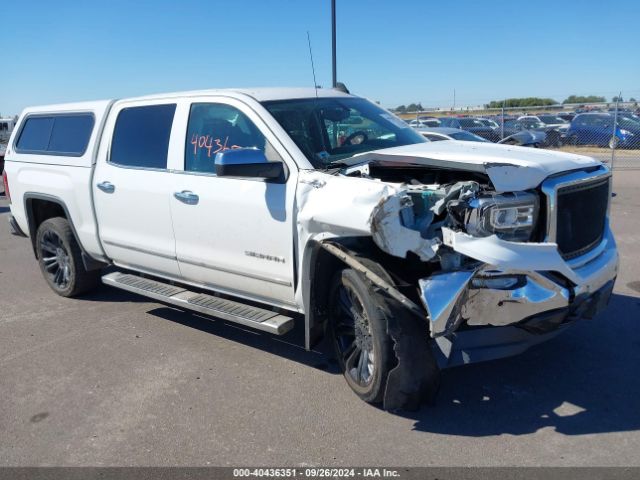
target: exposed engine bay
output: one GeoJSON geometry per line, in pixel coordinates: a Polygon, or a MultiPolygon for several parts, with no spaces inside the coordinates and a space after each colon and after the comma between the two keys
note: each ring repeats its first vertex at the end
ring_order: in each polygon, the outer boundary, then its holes
{"type": "Polygon", "coordinates": [[[350,170],[347,175],[393,183],[397,189],[395,195],[380,199],[369,218],[373,240],[384,251],[392,255],[405,258],[410,251],[417,254],[422,261],[438,261],[443,272],[462,268],[463,257],[445,246],[443,240],[443,228],[469,234],[475,237],[487,237],[494,235],[503,240],[525,242],[531,240],[535,231],[540,205],[536,191],[527,191],[511,193],[497,193],[488,177],[480,173],[439,169],[386,167],[373,163],[364,165],[364,169],[350,170]]]}

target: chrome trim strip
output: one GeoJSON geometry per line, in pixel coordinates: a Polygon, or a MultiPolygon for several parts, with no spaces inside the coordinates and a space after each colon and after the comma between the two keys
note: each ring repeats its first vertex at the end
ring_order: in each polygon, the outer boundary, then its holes
{"type": "Polygon", "coordinates": [[[170,255],[162,253],[156,252],[141,248],[115,242],[108,240],[103,240],[101,241],[105,244],[113,246],[118,248],[122,248],[142,253],[155,256],[172,260],[177,260],[177,257],[174,255],[170,255]]]}
{"type": "Polygon", "coordinates": [[[272,283],[289,287],[292,285],[290,281],[276,278],[271,278],[261,275],[248,273],[237,270],[219,266],[199,261],[179,257],[177,262],[180,262],[195,266],[206,268],[222,272],[245,277],[272,283]]]}
{"type": "Polygon", "coordinates": [[[598,257],[606,248],[609,240],[606,234],[606,232],[609,228],[607,220],[606,228],[605,226],[605,234],[599,244],[594,247],[590,250],[580,256],[570,259],[565,260],[568,265],[574,270],[590,262],[594,259],[598,257]]]}

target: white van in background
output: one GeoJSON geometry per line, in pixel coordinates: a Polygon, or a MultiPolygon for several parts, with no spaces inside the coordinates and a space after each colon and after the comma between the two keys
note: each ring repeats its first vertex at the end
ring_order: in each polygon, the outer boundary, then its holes
{"type": "Polygon", "coordinates": [[[17,121],[17,119],[13,118],[0,118],[0,143],[7,143],[14,128],[17,121]]]}

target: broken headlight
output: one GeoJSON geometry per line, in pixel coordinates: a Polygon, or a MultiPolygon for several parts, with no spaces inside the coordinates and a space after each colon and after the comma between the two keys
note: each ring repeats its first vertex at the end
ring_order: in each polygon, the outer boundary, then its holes
{"type": "Polygon", "coordinates": [[[535,227],[538,215],[539,205],[538,197],[535,193],[527,192],[516,192],[514,193],[481,195],[468,202],[469,208],[466,220],[466,231],[472,235],[480,237],[486,237],[494,234],[503,240],[514,241],[528,241],[535,227]]]}

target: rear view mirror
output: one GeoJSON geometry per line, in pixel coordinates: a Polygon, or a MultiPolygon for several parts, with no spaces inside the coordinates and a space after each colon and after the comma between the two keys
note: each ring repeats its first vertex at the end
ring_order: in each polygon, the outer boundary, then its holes
{"type": "Polygon", "coordinates": [[[284,166],[282,162],[269,162],[264,154],[264,152],[255,148],[242,148],[225,150],[216,154],[215,161],[216,174],[219,176],[252,178],[261,179],[284,179],[284,166]]]}
{"type": "Polygon", "coordinates": [[[332,107],[328,108],[324,108],[320,111],[323,118],[329,120],[333,122],[342,122],[350,117],[350,110],[346,108],[338,107],[332,107]]]}

